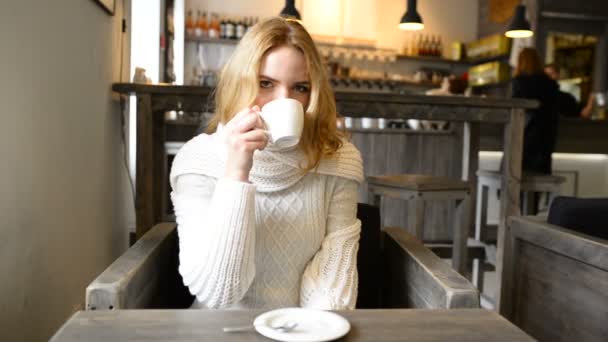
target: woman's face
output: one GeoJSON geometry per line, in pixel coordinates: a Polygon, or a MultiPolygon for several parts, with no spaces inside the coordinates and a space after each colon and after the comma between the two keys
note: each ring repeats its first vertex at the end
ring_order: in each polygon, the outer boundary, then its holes
{"type": "Polygon", "coordinates": [[[310,96],[310,80],[305,58],[302,52],[293,47],[287,46],[281,46],[269,50],[263,58],[261,64],[259,75],[259,91],[254,103],[261,108],[268,102],[276,99],[285,98],[289,98],[297,100],[302,103],[304,110],[308,107],[310,96]]]}

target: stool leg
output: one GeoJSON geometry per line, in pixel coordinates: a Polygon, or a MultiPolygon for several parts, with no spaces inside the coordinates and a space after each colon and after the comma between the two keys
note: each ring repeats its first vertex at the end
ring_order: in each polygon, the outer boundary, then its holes
{"type": "Polygon", "coordinates": [[[454,269],[464,276],[470,279],[470,275],[467,274],[467,269],[466,265],[468,252],[467,247],[468,228],[471,224],[470,215],[470,194],[468,194],[456,205],[456,211],[459,216],[458,220],[453,232],[453,243],[452,264],[454,269]]]}
{"type": "Polygon", "coordinates": [[[484,260],[482,259],[474,259],[473,262],[473,266],[472,281],[474,286],[478,289],[480,293],[483,292],[484,280],[484,268],[483,270],[484,264],[483,266],[484,260]]]}
{"type": "Polygon", "coordinates": [[[538,195],[536,192],[530,191],[524,191],[523,194],[523,199],[522,203],[523,215],[536,215],[538,210],[538,195]]]}
{"type": "Polygon", "coordinates": [[[530,206],[529,201],[530,203],[530,197],[528,192],[524,191],[523,190],[521,197],[522,216],[530,215],[529,214],[529,210],[530,206]]]}
{"type": "Polygon", "coordinates": [[[481,185],[478,191],[478,197],[476,214],[475,235],[475,239],[479,241],[485,241],[487,229],[486,230],[487,217],[488,205],[489,187],[481,185]]]}
{"type": "Polygon", "coordinates": [[[557,198],[557,193],[553,191],[549,191],[551,192],[547,192],[547,211],[550,208],[553,201],[556,196],[557,198]]]}
{"type": "Polygon", "coordinates": [[[408,220],[410,227],[414,229],[414,235],[419,241],[423,241],[424,235],[424,226],[425,204],[425,200],[418,196],[409,202],[411,203],[409,210],[408,216],[408,220]]]}

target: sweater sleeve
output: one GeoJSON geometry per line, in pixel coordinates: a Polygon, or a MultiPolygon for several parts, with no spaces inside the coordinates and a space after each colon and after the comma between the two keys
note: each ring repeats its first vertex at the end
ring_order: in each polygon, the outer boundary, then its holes
{"type": "Polygon", "coordinates": [[[213,178],[197,174],[185,174],[178,177],[171,196],[174,205],[179,237],[179,271],[186,285],[202,307],[213,308],[225,308],[241,300],[254,279],[255,272],[254,255],[255,233],[255,185],[223,179],[216,180],[213,178]]]}
{"type": "Polygon", "coordinates": [[[356,217],[356,210],[358,191],[358,184],[354,181],[339,178],[336,187],[329,204],[326,235],[319,250],[307,266],[302,277],[300,296],[300,306],[328,310],[354,309],[357,298],[358,278],[356,262],[361,228],[361,223],[356,217]]]}

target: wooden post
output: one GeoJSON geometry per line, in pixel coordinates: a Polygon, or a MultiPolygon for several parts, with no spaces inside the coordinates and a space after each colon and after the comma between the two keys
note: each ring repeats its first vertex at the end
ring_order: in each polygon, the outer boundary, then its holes
{"type": "Polygon", "coordinates": [[[510,120],[505,126],[504,134],[502,187],[500,214],[500,221],[498,230],[497,245],[497,262],[496,266],[497,278],[497,289],[496,308],[499,313],[505,317],[509,317],[511,309],[509,304],[511,301],[507,296],[511,295],[512,278],[513,270],[510,263],[506,264],[504,260],[510,260],[512,256],[510,255],[512,246],[510,242],[511,238],[507,221],[508,216],[520,216],[520,191],[522,167],[523,134],[524,128],[525,110],[515,108],[511,110],[510,120]]]}
{"type": "Polygon", "coordinates": [[[151,95],[144,93],[137,93],[137,139],[136,156],[137,160],[136,171],[136,238],[138,239],[149,229],[154,225],[155,214],[154,209],[153,192],[154,176],[153,167],[155,158],[153,144],[154,146],[153,121],[152,112],[151,95]]]}
{"type": "Polygon", "coordinates": [[[471,201],[472,197],[469,192],[464,199],[458,201],[455,212],[458,216],[453,233],[453,245],[452,262],[453,268],[465,277],[470,278],[470,276],[467,265],[468,259],[468,254],[467,241],[469,229],[471,225],[471,201]]]}
{"type": "MultiPolygon", "coordinates": [[[[476,202],[477,198],[477,178],[476,173],[479,168],[480,135],[479,122],[464,122],[463,141],[462,180],[468,181],[471,187],[469,211],[469,217],[475,217],[476,202]]],[[[467,228],[468,236],[473,236],[475,230],[471,219],[471,226],[467,228]]]]}

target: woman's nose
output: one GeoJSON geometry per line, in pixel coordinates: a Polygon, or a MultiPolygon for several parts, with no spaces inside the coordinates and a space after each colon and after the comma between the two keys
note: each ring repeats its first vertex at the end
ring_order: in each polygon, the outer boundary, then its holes
{"type": "Polygon", "coordinates": [[[289,98],[291,97],[291,93],[289,88],[285,87],[277,87],[277,89],[275,95],[275,99],[289,98]]]}

